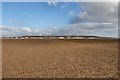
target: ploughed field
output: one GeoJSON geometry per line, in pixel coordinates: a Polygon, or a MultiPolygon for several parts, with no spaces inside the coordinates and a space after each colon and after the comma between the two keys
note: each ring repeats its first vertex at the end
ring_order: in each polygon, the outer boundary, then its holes
{"type": "Polygon", "coordinates": [[[2,42],[2,67],[3,71],[2,74],[4,78],[67,78],[65,77],[70,78],[100,78],[115,77],[119,77],[117,76],[118,72],[118,67],[117,63],[118,57],[118,41],[116,40],[42,40],[24,39],[20,40],[12,39],[3,39],[2,42]]]}

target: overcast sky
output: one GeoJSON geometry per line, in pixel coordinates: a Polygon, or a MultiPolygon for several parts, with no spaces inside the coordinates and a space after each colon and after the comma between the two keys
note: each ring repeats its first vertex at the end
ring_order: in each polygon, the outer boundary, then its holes
{"type": "Polygon", "coordinates": [[[60,35],[93,35],[91,36],[117,37],[118,35],[118,3],[116,2],[3,2],[2,5],[2,23],[0,27],[0,31],[2,28],[2,36],[13,36],[38,35],[36,36],[45,35],[51,35],[55,36],[60,35]]]}

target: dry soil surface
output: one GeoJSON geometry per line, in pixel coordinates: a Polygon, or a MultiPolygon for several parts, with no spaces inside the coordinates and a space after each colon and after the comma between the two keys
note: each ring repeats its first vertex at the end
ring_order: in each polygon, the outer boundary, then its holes
{"type": "Polygon", "coordinates": [[[117,40],[22,40],[8,39],[4,39],[2,43],[2,53],[3,51],[2,57],[2,61],[3,73],[2,73],[4,78],[67,78],[65,77],[74,78],[86,78],[84,77],[91,78],[102,78],[113,77],[117,77],[118,69],[117,61],[118,59],[118,45],[117,40]]]}

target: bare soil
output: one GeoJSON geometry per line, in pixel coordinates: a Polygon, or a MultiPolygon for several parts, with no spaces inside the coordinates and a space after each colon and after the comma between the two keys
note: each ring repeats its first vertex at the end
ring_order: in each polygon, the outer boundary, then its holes
{"type": "Polygon", "coordinates": [[[2,62],[3,72],[2,74],[4,78],[67,78],[65,77],[72,78],[103,78],[114,77],[118,77],[117,72],[118,74],[118,67],[117,63],[118,57],[118,41],[116,40],[29,40],[31,39],[25,40],[5,39],[2,42],[2,62]]]}

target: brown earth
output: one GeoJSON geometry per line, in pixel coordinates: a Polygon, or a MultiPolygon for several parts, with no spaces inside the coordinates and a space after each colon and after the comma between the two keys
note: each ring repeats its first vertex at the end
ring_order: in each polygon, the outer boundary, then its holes
{"type": "Polygon", "coordinates": [[[3,51],[2,58],[3,62],[2,60],[3,73],[2,73],[4,78],[60,78],[58,77],[63,78],[67,77],[72,78],[86,78],[84,77],[91,78],[101,78],[114,77],[118,77],[117,72],[118,74],[118,67],[117,63],[118,57],[118,45],[117,40],[24,40],[4,39],[2,43],[2,53],[3,51]]]}

